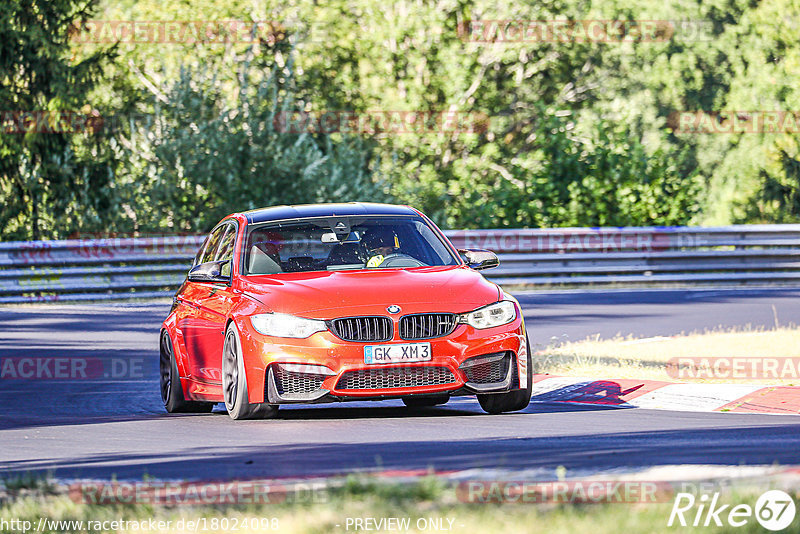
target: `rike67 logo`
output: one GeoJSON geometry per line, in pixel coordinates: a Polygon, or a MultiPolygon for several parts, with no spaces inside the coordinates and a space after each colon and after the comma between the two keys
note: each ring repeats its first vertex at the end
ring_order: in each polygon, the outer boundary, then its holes
{"type": "Polygon", "coordinates": [[[792,525],[796,514],[796,504],[790,495],[780,490],[770,490],[761,495],[758,499],[754,508],[747,504],[739,504],[735,506],[720,503],[720,493],[716,492],[711,496],[704,494],[697,497],[690,493],[680,493],[676,494],[672,510],[669,517],[668,526],[711,526],[722,527],[726,525],[733,527],[741,527],[746,525],[754,519],[764,528],[771,531],[781,531],[792,525]]]}

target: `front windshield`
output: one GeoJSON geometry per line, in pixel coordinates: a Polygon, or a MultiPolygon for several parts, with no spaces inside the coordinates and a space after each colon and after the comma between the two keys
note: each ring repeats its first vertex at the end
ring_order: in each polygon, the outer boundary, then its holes
{"type": "Polygon", "coordinates": [[[243,264],[243,273],[250,275],[256,275],[301,272],[366,269],[380,269],[456,265],[458,261],[443,242],[423,220],[413,217],[341,217],[319,218],[279,223],[267,223],[250,228],[245,242],[243,264]]]}

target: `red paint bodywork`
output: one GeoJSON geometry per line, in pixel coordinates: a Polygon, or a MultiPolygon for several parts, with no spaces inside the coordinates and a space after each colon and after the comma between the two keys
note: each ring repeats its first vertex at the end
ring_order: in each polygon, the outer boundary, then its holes
{"type": "MultiPolygon", "coordinates": [[[[248,223],[246,215],[236,213],[221,220],[238,222],[238,233],[234,247],[231,284],[184,282],[176,294],[173,307],[162,326],[172,340],[184,395],[187,400],[222,402],[221,367],[225,328],[234,322],[240,334],[250,403],[265,402],[265,380],[267,367],[274,362],[324,365],[338,373],[324,380],[323,387],[341,399],[401,397],[405,395],[456,391],[462,388],[467,379],[458,367],[466,358],[508,350],[523,357],[517,359],[517,376],[526,376],[525,328],[519,304],[499,287],[465,265],[370,270],[284,273],[272,275],[244,276],[240,273],[241,249],[248,223]],[[364,364],[363,343],[344,342],[329,331],[316,333],[305,339],[277,338],[261,334],[253,328],[248,317],[257,313],[277,312],[315,319],[368,315],[389,316],[394,323],[394,339],[385,343],[399,342],[397,323],[402,315],[426,312],[465,313],[500,300],[513,300],[517,308],[517,318],[509,324],[481,331],[462,323],[448,336],[430,340],[432,359],[414,366],[448,366],[458,380],[456,384],[360,391],[336,391],[335,384],[344,371],[376,367],[364,364]],[[391,316],[386,309],[391,304],[400,305],[402,312],[391,316]]],[[[444,235],[430,220],[414,210],[432,227],[457,256],[457,252],[444,235]]]]}

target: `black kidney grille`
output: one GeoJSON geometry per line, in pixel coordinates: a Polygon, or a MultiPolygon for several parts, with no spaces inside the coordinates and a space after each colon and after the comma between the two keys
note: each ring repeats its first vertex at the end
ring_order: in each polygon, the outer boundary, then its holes
{"type": "Polygon", "coordinates": [[[414,387],[449,384],[456,381],[454,374],[446,367],[425,366],[427,367],[404,367],[365,369],[345,372],[337,383],[336,389],[343,390],[363,390],[414,387]]]}
{"type": "Polygon", "coordinates": [[[331,331],[340,338],[347,341],[361,342],[382,341],[387,341],[392,339],[392,323],[389,318],[380,316],[366,316],[362,317],[352,317],[335,319],[330,322],[331,331]]]}
{"type": "Polygon", "coordinates": [[[400,337],[407,340],[415,340],[436,338],[448,335],[454,330],[457,324],[457,318],[455,314],[445,313],[428,313],[422,314],[407,315],[401,318],[399,327],[400,337]]]}

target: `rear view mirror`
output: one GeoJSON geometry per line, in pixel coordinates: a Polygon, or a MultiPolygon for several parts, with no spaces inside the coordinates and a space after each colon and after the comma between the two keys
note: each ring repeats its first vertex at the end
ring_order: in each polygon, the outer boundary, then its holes
{"type": "Polygon", "coordinates": [[[499,264],[499,259],[493,252],[481,249],[459,249],[458,251],[462,259],[467,265],[469,267],[475,270],[482,270],[497,267],[499,264]]]}
{"type": "Polygon", "coordinates": [[[328,233],[323,233],[321,236],[321,242],[324,243],[337,243],[338,241],[337,235],[333,232],[326,232],[328,233]]]}
{"type": "Polygon", "coordinates": [[[231,261],[229,260],[222,260],[203,263],[194,267],[189,271],[188,280],[192,282],[212,282],[229,283],[231,278],[230,275],[223,275],[223,271],[231,261]]]}
{"type": "Polygon", "coordinates": [[[322,243],[358,243],[362,240],[359,232],[355,231],[351,231],[345,236],[338,235],[333,232],[323,233],[321,237],[322,243]]]}

